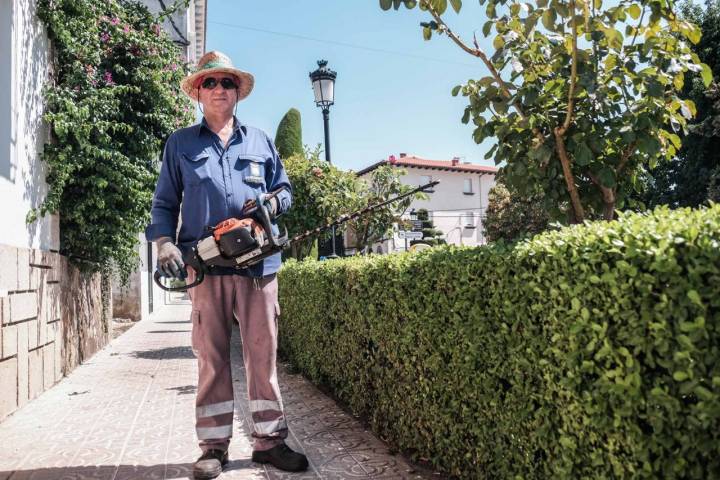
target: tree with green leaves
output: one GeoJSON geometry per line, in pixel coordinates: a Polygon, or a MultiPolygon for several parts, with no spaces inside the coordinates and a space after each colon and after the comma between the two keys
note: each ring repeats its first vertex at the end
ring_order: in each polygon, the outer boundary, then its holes
{"type": "Polygon", "coordinates": [[[488,192],[488,206],[486,212],[486,218],[483,223],[485,230],[485,237],[490,242],[499,240],[512,241],[530,235],[539,233],[547,229],[549,221],[548,215],[542,204],[542,192],[537,192],[533,195],[525,196],[511,190],[500,181],[488,192]]]}
{"type": "MultiPolygon", "coordinates": [[[[673,1],[621,0],[612,3],[607,0],[479,0],[486,8],[487,20],[481,28],[484,37],[492,37],[493,54],[487,54],[475,39],[469,43],[451,29],[443,17],[448,5],[448,0],[379,0],[383,9],[418,6],[429,14],[429,21],[422,24],[424,37],[428,40],[435,34],[446,36],[465,52],[479,59],[489,74],[455,87],[452,95],[462,94],[470,100],[461,121],[475,124],[473,138],[478,143],[493,136],[497,141],[485,157],[494,157],[509,185],[523,195],[539,187],[544,193],[544,205],[555,219],[577,222],[594,218],[612,219],[639,186],[641,174],[662,160],[672,158],[681,146],[680,135],[696,111],[694,102],[681,98],[677,93],[683,88],[685,71],[699,72],[705,85],[709,85],[713,73],[689,47],[700,40],[700,29],[691,22],[678,18],[673,1]]],[[[449,0],[452,10],[461,12],[462,0],[449,0]]]]}
{"type": "Polygon", "coordinates": [[[683,3],[681,11],[683,17],[699,25],[702,32],[701,41],[692,47],[702,62],[706,63],[712,70],[714,81],[707,89],[699,75],[686,76],[686,82],[683,88],[683,94],[695,102],[697,109],[697,116],[689,127],[689,134],[684,138],[682,147],[675,158],[671,161],[660,165],[649,175],[648,190],[643,197],[648,208],[665,204],[675,207],[696,207],[710,200],[718,201],[715,192],[715,179],[720,177],[720,0],[708,0],[704,9],[700,6],[691,2],[683,3]]]}
{"type": "Polygon", "coordinates": [[[303,153],[303,147],[302,138],[301,117],[300,113],[296,108],[291,108],[283,117],[278,126],[275,139],[275,144],[279,153],[282,158],[288,158],[293,155],[303,153]]]}
{"type": "MultiPolygon", "coordinates": [[[[368,215],[363,216],[348,222],[346,227],[354,232],[350,237],[353,241],[352,247],[358,252],[366,251],[369,247],[387,237],[392,230],[393,225],[402,222],[402,216],[414,199],[427,199],[426,194],[418,192],[401,200],[383,207],[368,215]]],[[[358,179],[355,185],[355,196],[348,201],[349,211],[358,210],[367,206],[383,202],[393,197],[404,194],[416,187],[403,184],[400,179],[405,174],[405,170],[388,165],[384,165],[372,171],[369,183],[362,179],[358,179]]]]}
{"type": "MultiPolygon", "coordinates": [[[[321,151],[319,147],[313,150],[307,149],[284,160],[284,165],[293,188],[293,205],[289,212],[280,217],[280,221],[288,230],[290,236],[324,225],[343,214],[349,213],[386,200],[396,195],[404,193],[413,188],[399,182],[404,170],[388,166],[381,167],[375,170],[369,180],[358,178],[354,172],[341,170],[320,158],[321,151]]],[[[417,193],[405,199],[377,210],[372,213],[350,221],[337,228],[337,232],[342,232],[346,229],[353,229],[353,246],[359,252],[383,238],[392,228],[413,200],[427,198],[421,193],[417,193]]],[[[298,259],[308,257],[316,240],[312,238],[292,247],[291,256],[298,259]]],[[[321,238],[330,239],[329,229],[321,238]]]]}
{"type": "MultiPolygon", "coordinates": [[[[293,188],[293,205],[289,212],[280,217],[290,236],[324,225],[343,214],[349,213],[388,199],[393,196],[406,192],[412,188],[399,182],[403,170],[388,166],[380,167],[373,172],[369,182],[357,177],[354,172],[341,170],[320,158],[320,147],[312,150],[307,149],[284,160],[284,165],[293,188]]],[[[399,202],[386,206],[371,213],[350,221],[337,228],[337,233],[349,228],[354,231],[354,246],[359,252],[383,238],[392,228],[414,198],[425,198],[424,194],[418,193],[399,202]]],[[[310,238],[301,244],[292,246],[291,257],[302,259],[308,256],[313,248],[315,239],[310,238]]],[[[329,228],[321,238],[330,239],[329,228]]]]}
{"type": "MultiPolygon", "coordinates": [[[[320,159],[320,147],[313,149],[304,149],[299,153],[294,154],[283,160],[284,165],[293,189],[293,206],[289,211],[280,217],[280,221],[288,230],[289,235],[293,236],[322,225],[343,213],[346,205],[345,199],[354,197],[356,177],[352,172],[345,172],[320,159]]],[[[311,238],[300,244],[292,245],[291,257],[302,259],[308,256],[312,249],[316,239],[311,238]]]]}

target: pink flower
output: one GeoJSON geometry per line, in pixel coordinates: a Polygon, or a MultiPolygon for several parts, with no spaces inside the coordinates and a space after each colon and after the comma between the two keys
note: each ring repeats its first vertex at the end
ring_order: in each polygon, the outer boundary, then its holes
{"type": "Polygon", "coordinates": [[[117,25],[121,22],[120,21],[119,17],[113,17],[110,21],[111,24],[113,25],[117,25]]]}
{"type": "Polygon", "coordinates": [[[152,29],[156,35],[160,35],[161,31],[161,28],[159,24],[154,24],[152,27],[152,29]]]}
{"type": "Polygon", "coordinates": [[[111,37],[109,33],[105,32],[103,32],[100,36],[100,38],[103,43],[107,43],[110,39],[111,37]]]}
{"type": "Polygon", "coordinates": [[[178,69],[178,65],[176,63],[172,63],[170,67],[172,71],[176,71],[178,69]]]}
{"type": "Polygon", "coordinates": [[[111,72],[107,71],[106,71],[103,76],[103,78],[104,82],[108,85],[115,85],[111,72]]]}
{"type": "Polygon", "coordinates": [[[123,30],[125,33],[129,33],[130,31],[130,29],[129,25],[124,25],[123,30]]]}

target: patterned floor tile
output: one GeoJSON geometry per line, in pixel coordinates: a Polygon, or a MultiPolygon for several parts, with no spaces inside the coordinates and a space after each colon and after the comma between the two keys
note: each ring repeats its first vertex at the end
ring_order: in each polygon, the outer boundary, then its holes
{"type": "MultiPolygon", "coordinates": [[[[197,365],[189,345],[189,305],[169,305],[147,321],[138,323],[48,391],[0,424],[0,480],[150,480],[191,479],[193,463],[200,454],[194,431],[194,405],[197,377],[197,365]]],[[[288,373],[282,365],[279,369],[279,380],[289,427],[287,442],[290,447],[307,455],[311,467],[304,473],[291,473],[251,462],[252,446],[252,421],[247,408],[247,396],[239,333],[235,328],[232,339],[233,351],[232,358],[236,405],[234,435],[230,448],[230,461],[219,480],[259,480],[408,479],[441,478],[427,473],[418,473],[402,457],[390,455],[385,445],[300,375],[288,373]]]]}

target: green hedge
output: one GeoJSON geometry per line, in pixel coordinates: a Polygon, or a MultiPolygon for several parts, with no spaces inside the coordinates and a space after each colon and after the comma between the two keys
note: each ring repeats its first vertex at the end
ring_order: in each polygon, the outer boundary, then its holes
{"type": "Polygon", "coordinates": [[[280,272],[280,351],[314,382],[327,386],[357,414],[364,415],[380,438],[447,473],[465,478],[720,478],[720,204],[701,210],[659,210],[645,215],[626,215],[616,222],[590,224],[549,232],[517,245],[465,248],[443,247],[417,253],[286,264],[280,272]]]}

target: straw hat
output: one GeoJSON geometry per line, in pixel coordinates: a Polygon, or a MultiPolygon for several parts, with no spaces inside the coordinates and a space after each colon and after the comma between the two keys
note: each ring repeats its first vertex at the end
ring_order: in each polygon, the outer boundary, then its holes
{"type": "Polygon", "coordinates": [[[215,73],[224,73],[236,76],[239,82],[238,95],[238,102],[249,95],[253,88],[254,84],[254,77],[249,73],[240,70],[234,67],[229,57],[218,51],[211,51],[202,56],[198,62],[196,70],[182,81],[181,86],[182,90],[192,99],[197,102],[201,79],[206,76],[215,73]]]}

